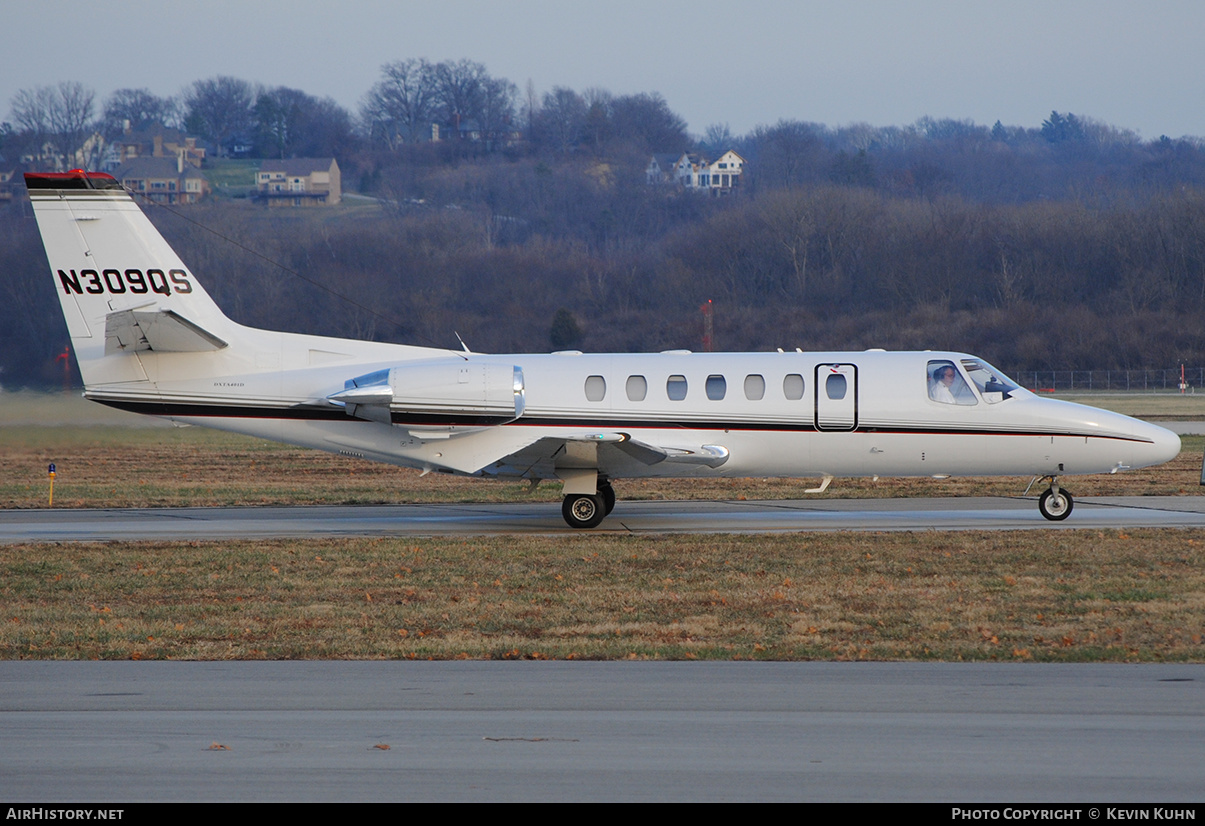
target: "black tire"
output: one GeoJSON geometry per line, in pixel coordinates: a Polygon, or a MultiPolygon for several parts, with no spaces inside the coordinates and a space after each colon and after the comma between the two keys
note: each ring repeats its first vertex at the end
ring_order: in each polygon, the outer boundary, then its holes
{"type": "Polygon", "coordinates": [[[616,494],[611,484],[599,485],[598,492],[602,498],[604,505],[604,514],[609,515],[613,510],[616,503],[616,494]]]}
{"type": "Polygon", "coordinates": [[[590,529],[598,526],[606,515],[605,503],[601,495],[570,494],[564,497],[562,504],[562,514],[565,521],[570,527],[580,529],[590,529]]]}
{"type": "Polygon", "coordinates": [[[1057,497],[1052,489],[1048,489],[1039,498],[1039,509],[1043,517],[1052,521],[1061,521],[1067,518],[1072,512],[1074,505],[1073,497],[1067,491],[1060,489],[1057,497]]]}

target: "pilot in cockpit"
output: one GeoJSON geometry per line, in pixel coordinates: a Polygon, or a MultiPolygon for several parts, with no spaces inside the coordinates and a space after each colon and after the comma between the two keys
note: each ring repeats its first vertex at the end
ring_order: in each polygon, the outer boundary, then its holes
{"type": "Polygon", "coordinates": [[[963,380],[951,362],[938,362],[931,371],[931,380],[929,384],[929,396],[935,401],[947,404],[974,404],[974,396],[970,393],[963,380]]]}

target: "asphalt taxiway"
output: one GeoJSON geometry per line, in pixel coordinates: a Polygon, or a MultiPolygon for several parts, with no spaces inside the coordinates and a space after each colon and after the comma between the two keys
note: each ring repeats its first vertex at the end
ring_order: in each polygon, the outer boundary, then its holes
{"type": "MultiPolygon", "coordinates": [[[[1163,804],[1198,801],[1205,784],[1205,666],[891,663],[97,662],[0,661],[0,797],[37,802],[394,800],[471,801],[587,800],[1148,802],[1163,804]]],[[[1085,497],[1065,523],[1042,519],[1033,499],[1003,497],[869,500],[622,502],[598,532],[656,533],[1205,527],[1205,497],[1085,497]]],[[[564,526],[556,503],[522,504],[0,511],[0,543],[279,537],[510,534],[581,534],[564,526]]]]}
{"type": "MultiPolygon", "coordinates": [[[[1069,519],[1051,523],[1039,515],[1035,499],[999,497],[746,501],[623,501],[595,533],[759,533],[850,530],[897,531],[1003,529],[1126,529],[1146,527],[1205,527],[1205,496],[1170,496],[1162,497],[1095,497],[1078,499],[1069,519]]],[[[581,533],[565,526],[556,503],[420,505],[18,510],[0,511],[0,543],[132,540],[173,540],[363,536],[405,536],[581,533]]]]}
{"type": "Polygon", "coordinates": [[[7,662],[0,662],[0,796],[9,801],[132,801],[559,801],[594,800],[1074,802],[1199,802],[1205,785],[1205,666],[861,663],[425,662],[7,662]]]}

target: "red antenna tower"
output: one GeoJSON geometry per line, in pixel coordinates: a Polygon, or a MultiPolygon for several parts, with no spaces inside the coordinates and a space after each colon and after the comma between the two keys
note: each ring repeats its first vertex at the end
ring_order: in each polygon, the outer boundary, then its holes
{"type": "Polygon", "coordinates": [[[706,304],[701,306],[701,311],[703,315],[703,328],[702,349],[705,353],[713,351],[713,302],[709,299],[706,304]]]}

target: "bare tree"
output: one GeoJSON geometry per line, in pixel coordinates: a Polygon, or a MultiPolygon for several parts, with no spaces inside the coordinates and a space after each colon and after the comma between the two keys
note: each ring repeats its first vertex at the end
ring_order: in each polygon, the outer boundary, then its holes
{"type": "Polygon", "coordinates": [[[429,129],[435,114],[438,88],[436,81],[435,67],[424,58],[392,62],[381,67],[382,77],[367,94],[361,106],[361,115],[367,132],[372,139],[381,141],[392,151],[402,142],[412,142],[429,139],[429,129]]]}
{"type": "Polygon", "coordinates": [[[562,153],[568,153],[581,139],[587,112],[586,104],[583,98],[571,89],[564,87],[554,87],[552,91],[545,94],[539,120],[542,127],[540,131],[544,133],[549,144],[562,153]]]}
{"type": "Polygon", "coordinates": [[[483,85],[489,77],[483,65],[466,59],[454,62],[446,61],[435,65],[435,80],[438,91],[438,102],[442,119],[450,123],[472,119],[479,120],[482,103],[483,85]]]}
{"type": "Polygon", "coordinates": [[[488,77],[483,80],[481,88],[481,104],[478,116],[483,138],[486,142],[487,151],[493,151],[499,144],[505,142],[505,133],[511,129],[514,121],[517,87],[510,80],[488,77]]]}
{"type": "Polygon", "coordinates": [[[785,295],[801,297],[806,296],[810,245],[817,228],[814,202],[816,190],[784,189],[766,194],[758,200],[757,216],[764,224],[776,247],[783,253],[790,268],[790,283],[784,283],[787,279],[781,279],[778,285],[785,295]]]}
{"type": "Polygon", "coordinates": [[[734,140],[728,123],[716,123],[708,126],[704,131],[703,144],[707,150],[718,155],[733,146],[734,140]]]}
{"type": "Polygon", "coordinates": [[[318,99],[307,96],[307,102],[302,112],[301,138],[295,150],[301,157],[321,157],[332,156],[338,158],[342,163],[358,144],[350,113],[330,97],[318,99]]]}
{"type": "Polygon", "coordinates": [[[68,165],[72,165],[72,159],[87,164],[87,160],[81,157],[82,148],[90,133],[94,131],[94,112],[95,92],[78,82],[62,82],[57,86],[58,94],[57,105],[52,107],[50,113],[50,122],[60,154],[68,159],[68,165]]]}
{"type": "Polygon", "coordinates": [[[587,107],[583,125],[583,141],[599,149],[613,137],[614,97],[610,91],[596,87],[590,87],[583,94],[583,101],[587,107]]]}
{"type": "Polygon", "coordinates": [[[181,116],[178,102],[173,97],[158,97],[145,88],[131,89],[125,88],[113,92],[106,101],[102,116],[103,130],[106,136],[111,137],[119,136],[124,130],[126,121],[132,128],[143,122],[155,122],[174,127],[180,124],[181,116]]]}
{"type": "Polygon", "coordinates": [[[49,111],[53,104],[54,91],[52,87],[44,86],[31,89],[20,89],[10,102],[12,120],[18,130],[26,133],[38,141],[44,140],[50,130],[50,118],[49,111]]]}
{"type": "Polygon", "coordinates": [[[613,128],[616,138],[627,142],[646,152],[662,151],[685,146],[689,141],[685,121],[670,109],[667,103],[660,94],[639,93],[617,97],[611,103],[613,128]]]}
{"type": "Polygon", "coordinates": [[[229,150],[228,144],[233,137],[243,134],[249,137],[254,122],[253,109],[256,96],[252,84],[226,75],[208,79],[196,81],[184,93],[187,128],[212,140],[217,146],[219,155],[227,154],[229,150]]]}
{"type": "Polygon", "coordinates": [[[318,99],[299,90],[281,87],[259,92],[255,107],[257,154],[261,157],[308,157],[343,156],[353,143],[350,115],[331,98],[318,99]]]}
{"type": "Polygon", "coordinates": [[[60,161],[69,166],[88,161],[80,156],[82,148],[94,126],[93,120],[95,92],[77,82],[62,82],[57,85],[20,90],[14,97],[11,103],[13,118],[19,129],[26,132],[35,143],[40,154],[44,144],[49,143],[60,161]]]}
{"type": "Polygon", "coordinates": [[[749,148],[757,165],[756,182],[767,187],[790,187],[821,180],[827,171],[828,161],[820,137],[823,132],[823,126],[796,121],[780,121],[775,126],[757,126],[749,139],[749,148]]]}

